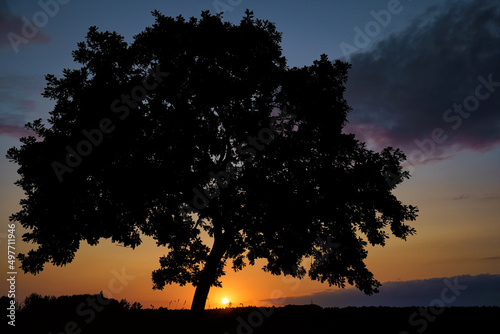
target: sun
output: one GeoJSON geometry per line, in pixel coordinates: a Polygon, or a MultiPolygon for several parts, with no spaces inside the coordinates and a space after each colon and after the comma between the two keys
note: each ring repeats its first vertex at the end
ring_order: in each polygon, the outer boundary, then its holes
{"type": "Polygon", "coordinates": [[[229,301],[228,298],[223,298],[222,301],[223,304],[226,305],[230,302],[229,301]]]}

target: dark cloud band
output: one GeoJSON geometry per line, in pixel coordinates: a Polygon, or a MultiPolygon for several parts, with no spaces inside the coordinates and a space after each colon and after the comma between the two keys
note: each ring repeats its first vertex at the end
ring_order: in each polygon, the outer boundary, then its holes
{"type": "Polygon", "coordinates": [[[413,22],[405,29],[376,44],[370,51],[351,55],[352,68],[348,85],[347,98],[353,108],[346,131],[355,133],[361,140],[365,140],[375,149],[387,146],[401,147],[409,155],[410,163],[417,164],[449,157],[463,149],[482,150],[491,149],[500,143],[500,60],[500,9],[494,0],[478,2],[452,1],[445,7],[434,7],[413,22]]]}

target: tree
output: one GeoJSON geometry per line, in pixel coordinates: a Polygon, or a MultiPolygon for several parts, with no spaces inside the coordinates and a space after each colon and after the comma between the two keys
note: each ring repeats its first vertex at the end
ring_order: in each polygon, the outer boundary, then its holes
{"type": "Polygon", "coordinates": [[[160,246],[168,246],[169,253],[160,258],[160,268],[152,273],[154,288],[161,289],[168,283],[191,284],[196,287],[191,310],[203,310],[210,286],[219,286],[227,261],[237,271],[261,258],[268,261],[262,269],[275,275],[283,273],[302,278],[307,272],[312,279],[343,287],[348,282],[370,295],[381,285],[364,264],[367,244],[384,245],[390,233],[403,240],[416,231],[405,223],[416,218],[417,208],[401,204],[391,191],[409,175],[400,166],[405,157],[399,149],[387,148],[378,153],[369,150],[351,134],[342,133],[349,107],[343,96],[349,64],[339,61],[331,62],[325,54],[310,66],[289,68],[280,48],[281,36],[273,23],[254,18],[249,10],[238,26],[224,21],[221,16],[202,12],[201,19],[170,18],[154,11],[155,23],[136,36],[130,46],[117,32],[100,32],[93,26],[72,55],[81,68],[64,70],[61,79],[48,74],[44,96],[57,102],[46,125],[41,119],[25,125],[37,135],[22,138],[20,148],[10,148],[7,157],[19,165],[20,180],[15,183],[26,191],[21,210],[10,217],[29,230],[22,241],[38,243],[38,248],[19,255],[23,271],[37,274],[47,262],[60,266],[71,262],[82,240],[96,246],[102,237],[133,248],[141,244],[141,235],[152,236],[160,246]],[[209,248],[200,235],[203,230],[213,239],[209,248]],[[301,264],[309,256],[313,264],[308,270],[301,264]]]}

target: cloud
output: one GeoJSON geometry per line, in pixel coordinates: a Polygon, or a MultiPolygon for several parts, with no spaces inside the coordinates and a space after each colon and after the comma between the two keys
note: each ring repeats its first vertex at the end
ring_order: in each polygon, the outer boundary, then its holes
{"type": "Polygon", "coordinates": [[[413,154],[413,164],[449,158],[466,149],[483,151],[491,149],[500,144],[500,60],[500,8],[495,0],[482,1],[451,1],[444,6],[433,6],[422,16],[416,19],[405,29],[393,34],[376,44],[370,51],[352,55],[350,61],[352,65],[347,86],[346,98],[353,108],[345,131],[355,133],[358,138],[368,143],[370,148],[377,149],[387,146],[400,147],[409,155],[413,154]]]}
{"type": "Polygon", "coordinates": [[[449,198],[448,199],[448,200],[457,201],[469,200],[482,201],[489,201],[498,200],[500,197],[499,195],[483,195],[479,196],[466,194],[461,194],[461,195],[449,198]]]}
{"type": "MultiPolygon", "coordinates": [[[[356,288],[336,290],[330,290],[310,295],[283,299],[283,304],[308,304],[312,302],[323,307],[336,307],[389,306],[396,307],[419,306],[440,305],[439,300],[446,306],[500,306],[500,275],[491,275],[485,274],[475,276],[465,275],[446,278],[434,278],[422,280],[417,280],[383,283],[379,293],[368,297],[356,288]]],[[[271,299],[263,302],[273,302],[271,299]]]]}
{"type": "MultiPolygon", "coordinates": [[[[27,18],[13,13],[10,9],[5,0],[0,0],[0,47],[12,47],[12,43],[11,39],[14,38],[14,45],[19,38],[21,38],[33,42],[44,43],[49,41],[49,38],[38,29],[36,33],[29,30],[29,28],[24,28],[27,24],[27,18]],[[16,34],[16,38],[12,36],[16,34]],[[26,30],[28,34],[25,33],[26,30]]],[[[13,48],[16,50],[17,46],[13,48]]]]}
{"type": "Polygon", "coordinates": [[[31,135],[33,135],[33,132],[29,131],[23,127],[15,125],[3,124],[0,123],[0,136],[4,135],[16,138],[25,137],[31,135]]]}
{"type": "Polygon", "coordinates": [[[451,200],[466,200],[470,199],[470,196],[468,195],[463,195],[462,193],[462,195],[455,197],[451,198],[451,200]]]}
{"type": "Polygon", "coordinates": [[[40,96],[44,86],[43,76],[0,76],[0,135],[4,135],[17,138],[29,135],[33,135],[33,132],[29,131],[24,128],[24,124],[41,117],[46,117],[46,113],[50,106],[54,102],[50,102],[40,96]]]}

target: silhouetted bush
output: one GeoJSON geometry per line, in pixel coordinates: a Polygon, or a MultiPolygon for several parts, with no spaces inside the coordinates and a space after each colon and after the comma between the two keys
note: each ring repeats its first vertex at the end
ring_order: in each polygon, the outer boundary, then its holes
{"type": "Polygon", "coordinates": [[[47,307],[52,307],[56,301],[56,297],[52,296],[40,296],[42,295],[36,293],[32,293],[32,294],[26,297],[24,301],[21,305],[21,309],[26,310],[38,309],[39,310],[43,309],[47,307]]]}

